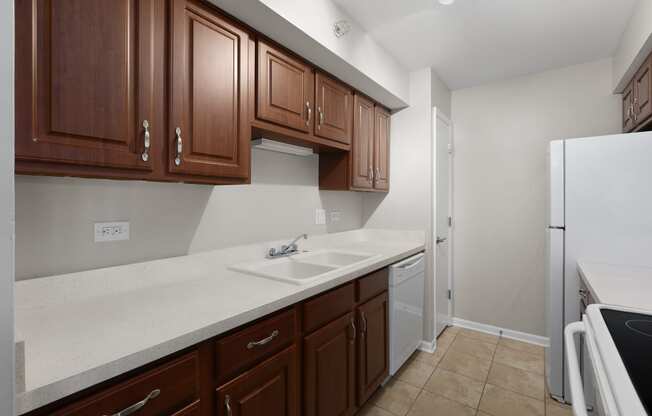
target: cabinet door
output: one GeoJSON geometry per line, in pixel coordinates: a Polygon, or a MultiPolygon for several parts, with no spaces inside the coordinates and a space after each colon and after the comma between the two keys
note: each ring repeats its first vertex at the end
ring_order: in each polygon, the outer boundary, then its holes
{"type": "Polygon", "coordinates": [[[317,73],[315,77],[316,93],[315,92],[316,106],[316,114],[314,135],[348,144],[351,144],[352,128],[353,102],[353,95],[351,89],[321,73],[317,73]]]}
{"type": "Polygon", "coordinates": [[[633,109],[634,95],[633,82],[631,82],[623,92],[622,97],[623,128],[623,132],[629,132],[633,129],[635,125],[634,118],[634,107],[633,109]]]}
{"type": "Polygon", "coordinates": [[[354,121],[353,126],[354,132],[351,153],[351,187],[361,189],[369,189],[373,188],[374,129],[374,104],[370,101],[358,95],[354,95],[354,121]]]}
{"type": "Polygon", "coordinates": [[[373,393],[388,376],[389,363],[388,332],[388,296],[385,292],[358,307],[358,318],[360,335],[358,339],[358,404],[362,405],[373,393]]]}
{"type": "Polygon", "coordinates": [[[154,0],[84,0],[44,1],[16,1],[16,135],[16,159],[22,160],[132,169],[151,170],[153,157],[146,151],[145,124],[151,137],[149,144],[154,145],[162,136],[163,128],[153,124],[153,86],[155,69],[153,45],[155,33],[154,0]]]}
{"type": "Polygon", "coordinates": [[[354,399],[355,391],[355,339],[356,335],[353,312],[347,314],[325,326],[304,339],[304,372],[303,389],[304,411],[305,416],[343,416],[355,414],[355,403],[354,399]]]}
{"type": "Polygon", "coordinates": [[[374,147],[374,188],[380,190],[389,190],[389,169],[390,125],[390,113],[376,105],[375,110],[374,147]]]}
{"type": "Polygon", "coordinates": [[[647,120],[652,113],[652,102],[651,91],[652,85],[651,81],[652,71],[652,60],[648,59],[639,70],[636,74],[634,80],[634,107],[635,115],[634,120],[637,125],[647,120]]]}
{"type": "Polygon", "coordinates": [[[247,73],[248,51],[248,34],[198,3],[186,0],[174,0],[171,9],[172,30],[170,60],[170,84],[169,170],[174,173],[219,177],[247,178],[249,174],[250,152],[250,133],[248,129],[247,101],[248,81],[247,73]]]}
{"type": "Polygon", "coordinates": [[[220,416],[296,416],[298,412],[298,393],[297,360],[296,347],[292,346],[221,387],[217,391],[217,409],[216,414],[220,416]]]}
{"type": "Polygon", "coordinates": [[[308,132],[312,130],[314,115],[314,75],[311,67],[262,41],[258,41],[258,56],[257,69],[258,83],[257,106],[257,117],[264,120],[301,131],[308,132]]]}

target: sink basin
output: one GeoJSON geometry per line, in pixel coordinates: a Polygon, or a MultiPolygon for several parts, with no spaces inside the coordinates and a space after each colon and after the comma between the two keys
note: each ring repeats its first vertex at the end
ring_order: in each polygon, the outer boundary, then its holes
{"type": "Polygon", "coordinates": [[[331,250],[321,250],[313,252],[306,252],[288,257],[264,260],[234,265],[229,267],[232,270],[257,276],[300,285],[305,284],[322,277],[328,273],[342,268],[352,266],[378,256],[374,254],[364,253],[353,253],[345,251],[331,250]]]}

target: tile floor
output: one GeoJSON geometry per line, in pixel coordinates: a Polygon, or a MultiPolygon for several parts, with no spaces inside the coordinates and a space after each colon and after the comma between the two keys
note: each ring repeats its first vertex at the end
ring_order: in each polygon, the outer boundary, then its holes
{"type": "Polygon", "coordinates": [[[538,346],[456,327],[450,327],[438,338],[438,348],[434,354],[417,351],[394,377],[372,397],[360,414],[366,416],[573,416],[570,407],[560,405],[548,398],[544,381],[544,349],[538,346]]]}

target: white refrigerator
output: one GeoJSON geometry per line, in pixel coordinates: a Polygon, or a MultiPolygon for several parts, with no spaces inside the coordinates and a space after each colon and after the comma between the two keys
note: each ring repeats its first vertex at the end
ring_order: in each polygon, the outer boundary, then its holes
{"type": "MultiPolygon", "coordinates": [[[[566,325],[581,319],[580,314],[578,260],[609,263],[652,266],[652,132],[638,133],[554,141],[550,143],[548,163],[549,173],[548,226],[547,232],[546,327],[550,345],[546,350],[547,383],[552,397],[571,403],[563,344],[563,331],[566,325]]],[[[591,405],[590,374],[586,374],[587,405],[591,405]]]]}

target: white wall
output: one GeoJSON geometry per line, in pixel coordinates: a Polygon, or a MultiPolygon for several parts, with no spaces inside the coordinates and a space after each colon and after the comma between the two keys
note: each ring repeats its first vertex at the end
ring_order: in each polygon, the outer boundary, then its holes
{"type": "Polygon", "coordinates": [[[318,191],[318,160],[316,155],[305,158],[254,149],[252,163],[252,184],[239,186],[216,186],[60,178],[16,176],[16,279],[22,279],[187,254],[193,252],[258,241],[292,237],[300,233],[317,234],[361,228],[362,195],[350,192],[318,191]],[[128,242],[93,243],[93,222],[130,220],[131,238],[128,242]],[[321,207],[342,212],[340,222],[314,226],[314,210],[321,207]]]}
{"type": "Polygon", "coordinates": [[[452,112],[455,131],[454,178],[455,235],[454,244],[455,296],[455,317],[544,336],[544,261],[546,194],[546,150],[550,140],[620,132],[620,97],[612,94],[612,60],[602,60],[594,62],[536,74],[488,85],[453,92],[452,112]]]}
{"type": "Polygon", "coordinates": [[[12,1],[0,2],[0,88],[3,98],[0,102],[0,125],[5,127],[0,144],[0,197],[0,415],[9,416],[14,414],[14,304],[13,296],[14,276],[14,195],[13,172],[14,152],[13,148],[14,138],[14,111],[13,100],[14,94],[13,67],[14,45],[14,13],[12,1]]]}
{"type": "MultiPolygon", "coordinates": [[[[391,123],[390,164],[390,191],[386,194],[365,194],[363,201],[363,220],[366,228],[387,228],[425,231],[428,259],[432,260],[432,250],[429,232],[432,220],[432,183],[431,179],[432,159],[432,107],[434,103],[450,112],[450,92],[429,67],[410,74],[410,107],[393,115],[391,123]]],[[[430,341],[433,337],[434,284],[433,273],[433,265],[432,261],[428,265],[425,287],[425,304],[424,339],[430,341]]]]}
{"type": "Polygon", "coordinates": [[[626,87],[626,83],[632,78],[635,72],[652,51],[652,1],[648,0],[639,0],[629,21],[626,29],[622,35],[613,59],[613,86],[615,91],[620,92],[626,87]]]}
{"type": "Polygon", "coordinates": [[[210,0],[216,5],[313,63],[343,80],[388,107],[393,109],[405,107],[409,97],[409,88],[408,71],[392,56],[388,53],[358,24],[331,0],[312,0],[308,1],[286,0],[210,0]],[[338,38],[334,35],[333,28],[334,23],[343,19],[350,23],[351,29],[345,36],[338,38]]]}

